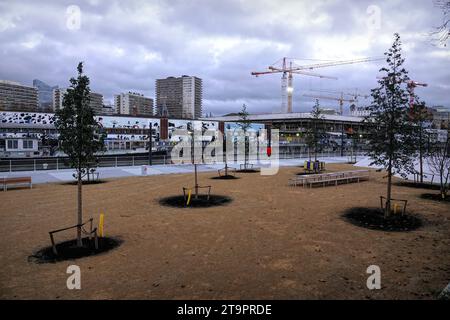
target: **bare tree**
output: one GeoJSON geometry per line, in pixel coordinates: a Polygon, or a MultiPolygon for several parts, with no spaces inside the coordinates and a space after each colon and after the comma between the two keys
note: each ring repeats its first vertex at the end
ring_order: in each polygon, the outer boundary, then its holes
{"type": "Polygon", "coordinates": [[[450,142],[449,131],[445,142],[435,142],[432,148],[431,148],[428,160],[428,164],[432,173],[439,175],[440,190],[441,198],[445,199],[449,190],[450,161],[450,142]]]}
{"type": "Polygon", "coordinates": [[[430,32],[433,41],[438,43],[440,45],[447,46],[447,42],[450,37],[450,0],[434,0],[434,6],[442,10],[443,14],[442,22],[439,26],[435,27],[433,31],[430,32]]]}

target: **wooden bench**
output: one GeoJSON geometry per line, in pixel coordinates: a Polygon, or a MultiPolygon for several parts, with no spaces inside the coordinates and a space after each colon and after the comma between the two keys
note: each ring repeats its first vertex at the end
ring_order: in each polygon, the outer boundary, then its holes
{"type": "Polygon", "coordinates": [[[352,182],[359,182],[363,180],[368,180],[370,176],[369,175],[369,170],[355,170],[353,171],[347,171],[328,173],[299,176],[289,179],[289,185],[294,186],[302,185],[304,187],[309,185],[310,189],[314,185],[321,185],[323,186],[331,184],[337,185],[341,180],[347,183],[352,182]]]}
{"type": "Polygon", "coordinates": [[[8,186],[10,186],[25,185],[23,184],[29,185],[30,189],[32,188],[32,178],[30,177],[4,177],[0,178],[0,183],[3,187],[3,190],[7,192],[8,186]]]}

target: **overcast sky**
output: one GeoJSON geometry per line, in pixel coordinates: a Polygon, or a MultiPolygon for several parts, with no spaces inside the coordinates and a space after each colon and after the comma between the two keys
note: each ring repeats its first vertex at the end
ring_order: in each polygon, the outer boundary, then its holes
{"type": "MultiPolygon", "coordinates": [[[[343,0],[315,1],[224,0],[108,1],[20,1],[0,0],[0,78],[31,85],[33,79],[37,78],[51,85],[68,86],[68,79],[75,74],[77,62],[84,61],[86,74],[91,78],[91,89],[104,95],[106,101],[112,101],[113,95],[125,91],[137,91],[154,98],[155,79],[169,76],[194,75],[203,79],[203,110],[216,115],[238,111],[245,102],[250,112],[256,113],[277,111],[281,103],[280,74],[271,74],[256,78],[249,73],[253,71],[262,71],[282,57],[298,58],[297,65],[317,63],[321,60],[337,60],[380,56],[391,46],[394,31],[402,37],[404,55],[411,78],[429,84],[428,88],[418,88],[416,92],[430,105],[450,105],[450,49],[433,45],[427,33],[442,21],[442,12],[433,6],[432,0],[347,1],[343,0]]],[[[294,77],[294,111],[309,111],[314,100],[303,96],[315,90],[357,91],[368,94],[376,84],[377,71],[386,62],[378,62],[315,69],[316,73],[339,78],[334,80],[298,75],[294,77]]],[[[321,104],[327,107],[337,107],[337,101],[321,99],[321,104]]]]}

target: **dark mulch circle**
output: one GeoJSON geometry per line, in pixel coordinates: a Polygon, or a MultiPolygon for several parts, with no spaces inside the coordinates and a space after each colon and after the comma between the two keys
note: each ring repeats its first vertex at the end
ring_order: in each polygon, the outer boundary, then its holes
{"type": "Polygon", "coordinates": [[[450,203],[450,196],[448,196],[444,199],[443,200],[440,193],[425,193],[420,196],[420,197],[424,199],[437,201],[445,203],[450,203]]]}
{"type": "Polygon", "coordinates": [[[211,179],[220,180],[229,180],[238,179],[240,178],[233,175],[223,175],[221,176],[216,176],[211,178],[211,179]]]}
{"type": "Polygon", "coordinates": [[[226,205],[231,202],[233,199],[227,196],[217,195],[210,195],[209,200],[208,200],[206,195],[201,195],[196,199],[194,195],[192,195],[189,206],[186,205],[186,201],[182,195],[178,195],[176,196],[172,196],[163,198],[158,201],[161,205],[180,208],[203,208],[226,205]]]}
{"type": "Polygon", "coordinates": [[[416,183],[413,181],[401,181],[395,183],[396,186],[407,187],[423,189],[435,190],[439,190],[440,189],[439,185],[427,183],[422,183],[418,182],[416,183]]]}
{"type": "MultiPolygon", "coordinates": [[[[97,180],[93,181],[82,181],[82,184],[85,185],[91,185],[100,184],[108,182],[107,180],[97,180]]],[[[65,182],[61,184],[66,185],[71,185],[75,186],[79,184],[78,183],[77,181],[71,181],[69,182],[65,182]]]]}
{"type": "Polygon", "coordinates": [[[249,168],[245,169],[240,169],[235,172],[244,173],[257,173],[261,171],[258,169],[252,169],[249,168]]]}
{"type": "Polygon", "coordinates": [[[401,214],[392,214],[389,218],[385,219],[383,210],[379,208],[354,207],[349,209],[343,214],[343,218],[347,221],[357,226],[374,230],[391,231],[409,231],[417,229],[423,225],[422,219],[417,215],[406,214],[402,216],[401,214]]]}
{"type": "Polygon", "coordinates": [[[32,255],[28,257],[28,261],[38,263],[52,263],[69,260],[72,260],[104,253],[113,249],[121,245],[123,241],[117,238],[108,237],[98,238],[98,249],[95,249],[94,239],[90,240],[87,238],[83,238],[83,246],[78,248],[76,239],[66,241],[56,244],[56,248],[58,253],[57,255],[54,254],[51,246],[46,247],[39,250],[32,255]]]}

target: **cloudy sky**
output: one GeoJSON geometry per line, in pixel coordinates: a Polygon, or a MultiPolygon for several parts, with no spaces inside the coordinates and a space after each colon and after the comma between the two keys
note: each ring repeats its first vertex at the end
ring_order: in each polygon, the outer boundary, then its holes
{"type": "MultiPolygon", "coordinates": [[[[216,115],[238,111],[245,102],[252,113],[271,112],[279,109],[281,99],[280,74],[267,75],[256,78],[249,73],[253,71],[262,71],[283,57],[295,58],[298,66],[326,61],[381,56],[391,45],[394,31],[400,33],[407,68],[411,78],[429,84],[428,88],[419,88],[416,92],[431,105],[450,105],[450,46],[443,48],[433,44],[428,33],[442,21],[442,12],[434,6],[432,0],[402,0],[368,1],[326,0],[322,1],[234,0],[103,1],[99,0],[74,1],[23,1],[0,0],[0,79],[12,80],[30,85],[35,77],[52,85],[67,86],[69,78],[74,75],[78,61],[84,61],[86,74],[91,78],[91,90],[104,94],[106,101],[112,101],[114,94],[132,90],[154,97],[155,79],[169,76],[194,75],[203,79],[203,109],[216,115]]],[[[327,90],[368,93],[376,84],[377,71],[383,65],[383,61],[315,69],[316,73],[339,78],[334,80],[298,75],[294,76],[294,111],[308,111],[314,101],[303,94],[325,94],[313,90],[327,90]]],[[[328,107],[337,107],[337,101],[321,99],[321,104],[328,107]]]]}

